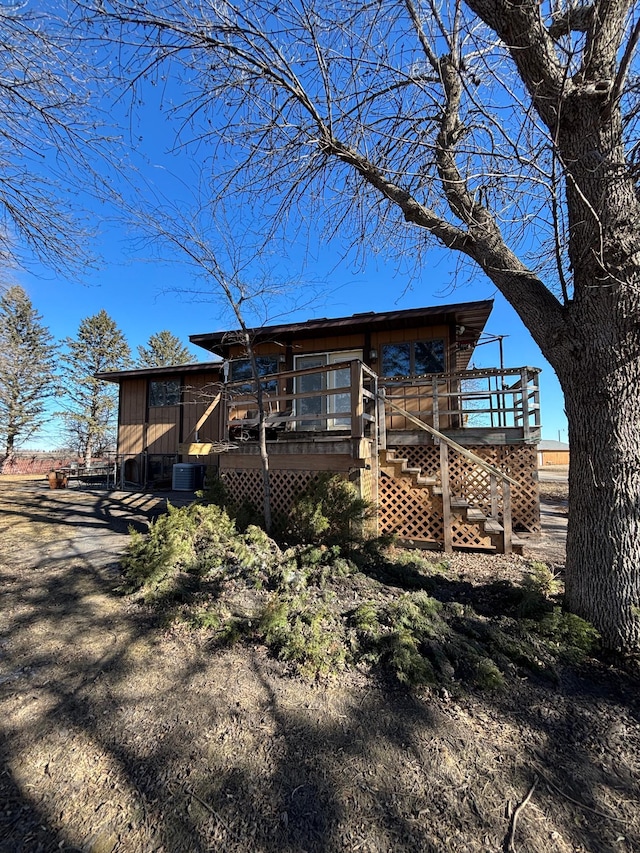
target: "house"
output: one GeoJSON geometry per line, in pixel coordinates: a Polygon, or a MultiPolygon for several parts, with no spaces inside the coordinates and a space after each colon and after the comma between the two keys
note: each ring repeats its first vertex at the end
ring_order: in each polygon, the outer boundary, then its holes
{"type": "Polygon", "coordinates": [[[538,455],[538,468],[555,465],[564,466],[569,466],[569,444],[560,441],[552,440],[543,440],[538,443],[537,449],[538,455]]]}
{"type": "MultiPolygon", "coordinates": [[[[535,532],[540,528],[535,446],[541,437],[537,369],[529,367],[474,370],[468,367],[492,308],[491,300],[416,309],[363,314],[264,327],[250,332],[263,392],[274,515],[287,513],[293,499],[320,472],[334,472],[349,478],[377,507],[377,528],[420,546],[511,551],[513,529],[535,532]]],[[[173,463],[205,463],[217,472],[236,499],[261,504],[262,476],[257,434],[259,415],[247,352],[237,331],[194,334],[189,339],[221,360],[204,364],[101,374],[100,378],[120,383],[118,451],[124,481],[145,483],[168,479],[173,463]]]]}

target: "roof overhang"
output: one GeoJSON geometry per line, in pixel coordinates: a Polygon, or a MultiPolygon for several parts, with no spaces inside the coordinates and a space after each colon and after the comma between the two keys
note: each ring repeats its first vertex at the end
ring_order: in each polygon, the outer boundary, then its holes
{"type": "Polygon", "coordinates": [[[112,371],[95,374],[95,378],[107,381],[118,383],[126,379],[181,376],[197,373],[216,371],[222,371],[222,361],[218,360],[213,362],[202,362],[194,364],[135,369],[118,371],[112,371]]]}
{"type": "MultiPolygon", "coordinates": [[[[463,330],[457,341],[462,347],[458,349],[457,369],[464,369],[468,363],[493,307],[493,300],[478,301],[396,311],[359,313],[346,317],[313,319],[303,322],[276,325],[250,329],[253,343],[273,342],[283,346],[293,341],[307,339],[329,334],[333,336],[347,335],[362,331],[377,331],[383,329],[400,329],[423,325],[454,325],[463,330]]],[[[230,348],[241,341],[241,332],[236,330],[190,335],[189,341],[223,358],[228,357],[230,348]]]]}

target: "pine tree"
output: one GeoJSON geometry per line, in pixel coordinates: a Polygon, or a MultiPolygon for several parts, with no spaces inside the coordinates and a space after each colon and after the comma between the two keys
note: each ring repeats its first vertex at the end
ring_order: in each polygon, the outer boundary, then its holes
{"type": "Polygon", "coordinates": [[[193,357],[189,351],[176,336],[166,329],[150,336],[146,347],[140,345],[137,347],[138,353],[137,366],[142,368],[178,365],[193,362],[193,357]]]}
{"type": "Polygon", "coordinates": [[[66,338],[63,342],[66,350],[62,357],[62,374],[66,406],[62,415],[65,421],[68,436],[83,459],[85,465],[89,466],[94,455],[101,454],[115,442],[115,432],[118,403],[117,387],[94,377],[98,373],[122,369],[131,366],[130,348],[123,334],[111,317],[103,310],[81,321],[76,339],[66,338]]]}
{"type": "Polygon", "coordinates": [[[0,432],[3,448],[2,465],[12,459],[18,444],[29,438],[43,423],[47,400],[55,393],[55,373],[57,346],[48,328],[42,325],[42,316],[34,309],[26,292],[20,286],[11,286],[0,299],[0,432]]]}

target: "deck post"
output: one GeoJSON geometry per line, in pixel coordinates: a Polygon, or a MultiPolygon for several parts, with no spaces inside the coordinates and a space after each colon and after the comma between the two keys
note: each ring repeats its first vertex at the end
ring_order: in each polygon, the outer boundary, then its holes
{"type": "MultiPolygon", "coordinates": [[[[437,376],[434,375],[432,379],[432,393],[433,425],[434,429],[440,431],[439,412],[438,380],[437,376]]],[[[435,445],[439,443],[439,439],[435,436],[434,441],[435,445]]]]}
{"type": "Polygon", "coordinates": [[[523,429],[523,437],[525,442],[529,442],[530,436],[529,399],[528,371],[524,367],[521,372],[522,405],[523,429]]]}
{"type": "Polygon", "coordinates": [[[361,439],[364,435],[364,424],[363,375],[361,362],[355,359],[350,362],[351,394],[351,434],[353,438],[361,439]]]}
{"type": "Polygon", "coordinates": [[[512,554],[512,519],[511,498],[510,483],[506,480],[502,480],[503,498],[503,517],[502,524],[504,531],[504,548],[503,553],[507,555],[512,554]]]}
{"type": "Polygon", "coordinates": [[[452,522],[451,499],[449,473],[448,446],[446,442],[440,442],[440,461],[441,483],[443,510],[443,526],[444,548],[445,553],[451,553],[453,549],[452,542],[452,522]]]}
{"type": "Polygon", "coordinates": [[[218,434],[222,437],[222,441],[228,443],[229,441],[229,406],[228,387],[226,383],[223,386],[221,393],[222,397],[221,398],[222,404],[219,408],[219,429],[218,434]]]}
{"type": "Polygon", "coordinates": [[[379,450],[386,450],[387,446],[386,425],[386,389],[382,386],[376,395],[377,415],[377,441],[379,450]]]}

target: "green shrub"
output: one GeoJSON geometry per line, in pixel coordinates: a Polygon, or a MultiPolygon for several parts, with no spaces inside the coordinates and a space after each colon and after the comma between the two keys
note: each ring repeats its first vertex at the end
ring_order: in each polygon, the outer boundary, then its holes
{"type": "Polygon", "coordinates": [[[386,649],[386,661],[399,681],[407,686],[416,687],[424,685],[433,684],[437,681],[432,665],[420,652],[417,638],[413,632],[406,628],[399,628],[384,638],[384,645],[386,649]]]}
{"type": "Polygon", "coordinates": [[[477,686],[483,689],[492,690],[502,690],[505,686],[505,679],[503,674],[495,661],[488,657],[482,657],[477,661],[474,681],[477,686]]]}
{"type": "Polygon", "coordinates": [[[274,597],[265,607],[259,622],[259,629],[266,643],[280,659],[293,665],[297,673],[306,678],[318,678],[337,673],[344,668],[347,657],[343,624],[339,616],[333,613],[324,601],[313,601],[304,595],[288,599],[274,597]]]}
{"type": "Polygon", "coordinates": [[[208,504],[213,504],[225,509],[231,506],[232,502],[225,482],[216,474],[207,472],[206,484],[204,488],[196,492],[196,496],[201,503],[208,504]]]}
{"type": "Polygon", "coordinates": [[[523,588],[534,590],[547,597],[551,597],[559,595],[562,591],[562,583],[546,564],[538,561],[532,561],[523,581],[523,588]]]}
{"type": "Polygon", "coordinates": [[[599,635],[596,629],[589,623],[574,614],[562,611],[561,607],[555,607],[552,612],[547,614],[536,625],[532,626],[538,633],[561,649],[564,654],[572,658],[579,658],[592,651],[598,643],[599,635]]]}
{"type": "Polygon", "coordinates": [[[128,548],[121,562],[129,592],[142,589],[147,599],[164,600],[181,597],[181,591],[196,591],[199,581],[241,574],[254,585],[261,585],[271,574],[278,560],[279,548],[259,528],[249,528],[246,534],[238,533],[234,522],[223,509],[214,504],[206,505],[196,503],[179,509],[171,507],[151,525],[147,534],[132,533],[128,548]]]}
{"type": "Polygon", "coordinates": [[[441,575],[448,567],[416,552],[374,551],[374,566],[367,568],[362,547],[345,556],[340,538],[352,530],[345,518],[360,518],[363,505],[349,482],[327,480],[296,506],[317,534],[330,540],[296,544],[284,550],[259,527],[251,524],[241,533],[232,517],[218,505],[200,503],[179,509],[172,507],[151,526],[147,535],[133,534],[122,562],[129,591],[140,591],[147,601],[159,607],[165,619],[178,618],[195,627],[212,632],[211,643],[219,648],[244,639],[264,643],[273,654],[304,678],[318,678],[337,673],[349,664],[386,669],[408,688],[440,683],[455,691],[465,685],[484,690],[501,689],[513,676],[556,678],[558,661],[577,661],[593,648],[599,636],[589,624],[554,605],[559,583],[544,564],[532,563],[521,585],[499,580],[476,590],[479,613],[474,611],[468,589],[463,600],[437,601],[438,592],[448,600],[456,588],[441,575]],[[339,523],[331,518],[334,510],[345,511],[339,523]],[[343,496],[328,508],[329,495],[343,496]]]}
{"type": "Polygon", "coordinates": [[[364,539],[365,521],[371,517],[373,510],[371,504],[360,497],[354,484],[337,475],[332,475],[325,473],[309,484],[303,493],[296,498],[290,511],[288,523],[288,535],[291,541],[309,544],[337,545],[347,549],[364,539]]]}

